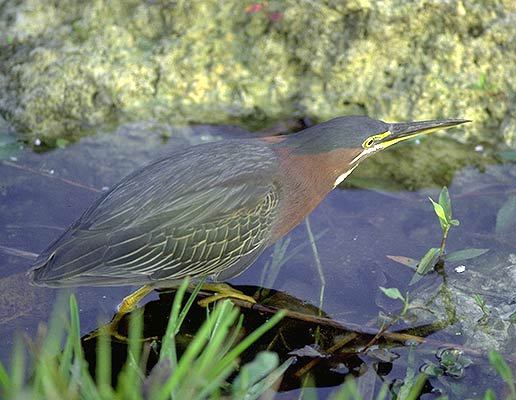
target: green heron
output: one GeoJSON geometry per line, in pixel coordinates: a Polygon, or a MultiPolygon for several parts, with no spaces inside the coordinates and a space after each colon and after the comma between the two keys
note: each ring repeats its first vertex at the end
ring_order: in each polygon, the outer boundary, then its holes
{"type": "MultiPolygon", "coordinates": [[[[425,133],[452,127],[470,121],[459,119],[452,119],[397,123],[388,123],[363,116],[343,116],[308,128],[294,134],[261,138],[230,140],[197,145],[175,151],[126,177],[101,197],[58,239],[38,257],[30,274],[34,284],[55,287],[90,285],[96,286],[145,285],[132,295],[125,298],[120,307],[122,313],[133,308],[141,298],[157,287],[172,287],[187,277],[194,280],[209,276],[217,283],[240,274],[268,247],[295,227],[338,185],[367,157],[392,145],[425,133]]],[[[255,301],[230,287],[214,284],[211,289],[216,293],[211,300],[229,297],[255,301]]]]}

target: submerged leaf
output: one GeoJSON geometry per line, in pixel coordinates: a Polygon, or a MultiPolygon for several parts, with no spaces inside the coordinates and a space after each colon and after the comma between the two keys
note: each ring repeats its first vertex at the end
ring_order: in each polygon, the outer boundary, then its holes
{"type": "Polygon", "coordinates": [[[489,251],[489,249],[470,248],[468,249],[459,250],[448,254],[445,256],[445,260],[449,262],[457,262],[475,258],[489,251]]]}
{"type": "Polygon", "coordinates": [[[415,271],[419,262],[419,261],[415,259],[403,256],[399,256],[387,255],[386,257],[392,260],[401,264],[409,267],[415,271]]]}
{"type": "Polygon", "coordinates": [[[516,224],[516,196],[510,196],[498,212],[496,220],[496,225],[495,230],[497,234],[506,234],[514,231],[516,224]]]}
{"type": "Polygon", "coordinates": [[[321,358],[325,358],[329,355],[321,354],[319,346],[315,345],[305,345],[304,347],[297,349],[293,350],[287,354],[299,357],[321,358]]]}
{"type": "Polygon", "coordinates": [[[391,325],[394,321],[395,319],[396,318],[387,314],[382,311],[379,311],[377,321],[378,325],[382,327],[384,326],[391,325]]]}
{"type": "Polygon", "coordinates": [[[438,377],[444,375],[444,371],[439,366],[435,364],[430,361],[428,361],[420,367],[420,372],[427,374],[429,376],[434,377],[438,377]]]}
{"type": "Polygon", "coordinates": [[[399,290],[400,289],[394,288],[386,288],[379,286],[380,290],[388,297],[392,299],[398,299],[402,301],[406,300],[405,299],[399,290]]]}
{"type": "Polygon", "coordinates": [[[471,359],[463,355],[463,352],[458,349],[452,348],[441,348],[436,354],[436,356],[439,361],[439,367],[445,375],[450,376],[456,378],[460,378],[465,374],[465,369],[473,363],[471,359]]]}
{"type": "Polygon", "coordinates": [[[370,357],[374,358],[383,362],[392,362],[400,357],[400,355],[389,350],[390,349],[380,348],[373,348],[369,350],[368,350],[366,354],[370,357]]]}

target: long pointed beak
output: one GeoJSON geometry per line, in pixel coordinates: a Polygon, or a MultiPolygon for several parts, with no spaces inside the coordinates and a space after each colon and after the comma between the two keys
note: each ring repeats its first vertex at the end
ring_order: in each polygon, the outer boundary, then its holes
{"type": "Polygon", "coordinates": [[[443,120],[436,120],[420,121],[397,123],[391,123],[389,126],[389,133],[379,144],[384,148],[400,142],[423,134],[427,134],[436,131],[453,127],[464,123],[471,122],[471,120],[459,119],[447,119],[443,120]]]}

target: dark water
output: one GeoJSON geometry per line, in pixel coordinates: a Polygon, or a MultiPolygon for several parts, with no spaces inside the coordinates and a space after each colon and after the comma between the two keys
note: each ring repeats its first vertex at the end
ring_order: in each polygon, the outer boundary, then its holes
{"type": "MultiPolygon", "coordinates": [[[[516,309],[516,236],[513,228],[497,233],[497,216],[502,206],[515,194],[516,165],[489,163],[482,169],[466,166],[454,172],[450,187],[455,216],[462,224],[450,231],[448,251],[470,248],[490,249],[483,256],[458,263],[446,263],[443,274],[431,273],[413,286],[408,286],[414,271],[389,259],[387,255],[405,256],[418,259],[431,247],[438,247],[440,240],[440,228],[427,197],[437,198],[440,186],[413,191],[385,191],[353,187],[334,190],[309,217],[311,232],[316,239],[316,254],[310,243],[310,235],[306,222],[290,233],[286,255],[291,256],[278,272],[276,279],[262,280],[262,270],[272,260],[273,248],[266,251],[251,268],[231,282],[251,294],[263,286],[274,289],[284,296],[280,302],[273,298],[271,305],[286,305],[303,313],[314,314],[318,305],[326,317],[345,324],[355,324],[375,330],[379,311],[397,313],[401,303],[384,297],[378,287],[398,287],[402,293],[407,292],[420,307],[411,312],[411,319],[395,326],[391,330],[409,329],[410,333],[427,337],[427,343],[411,348],[407,343],[393,342],[379,346],[390,348],[397,359],[382,362],[370,354],[355,353],[373,337],[364,334],[340,351],[320,358],[311,370],[311,379],[295,374],[314,357],[298,357],[298,361],[287,373],[278,398],[299,398],[302,383],[318,386],[318,398],[324,398],[351,373],[358,378],[359,385],[371,392],[378,391],[383,383],[394,385],[411,370],[417,371],[426,361],[438,362],[434,354],[442,347],[458,346],[473,362],[459,379],[447,376],[431,379],[425,388],[428,398],[436,398],[439,390],[452,398],[479,397],[489,386],[502,393],[503,384],[486,362],[486,349],[498,349],[512,362],[515,358],[515,326],[507,320],[516,309]],[[487,321],[480,323],[482,312],[472,299],[473,294],[481,294],[492,311],[487,321]],[[466,267],[464,272],[456,272],[457,267],[466,267]],[[410,329],[435,324],[427,329],[410,329]],[[318,272],[318,264],[325,284],[318,272]]],[[[31,264],[31,254],[40,252],[86,209],[101,192],[138,166],[167,153],[170,148],[228,137],[243,137],[249,134],[237,128],[200,126],[189,128],[173,128],[152,124],[134,124],[119,128],[116,134],[100,134],[60,149],[39,153],[12,145],[0,155],[0,244],[3,248],[0,275],[0,333],[4,339],[0,351],[1,360],[8,360],[13,338],[20,331],[33,337],[40,322],[47,320],[57,295],[56,290],[31,287],[24,276],[31,264]]],[[[131,292],[131,287],[105,288],[85,288],[75,289],[80,309],[83,334],[95,330],[100,322],[109,320],[121,298],[131,292]]],[[[315,337],[316,324],[290,320],[281,325],[283,344],[273,347],[285,360],[291,351],[311,344],[322,354],[344,334],[344,330],[322,327],[315,337]]],[[[165,327],[172,295],[154,293],[146,299],[146,329],[157,334],[165,327]]],[[[263,323],[264,317],[254,311],[244,311],[250,327],[263,323]]],[[[255,352],[266,346],[275,338],[276,330],[254,347],[255,352]]],[[[196,318],[192,316],[186,329],[196,330],[196,318]]],[[[431,147],[431,138],[419,145],[431,147]]],[[[367,168],[368,160],[358,170],[367,168]]],[[[358,178],[355,185],[364,186],[358,178]]],[[[415,176],[423,171],[412,170],[415,176]]]]}

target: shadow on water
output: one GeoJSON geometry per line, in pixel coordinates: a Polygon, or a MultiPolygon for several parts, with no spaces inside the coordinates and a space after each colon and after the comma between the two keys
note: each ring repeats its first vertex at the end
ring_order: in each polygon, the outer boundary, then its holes
{"type": "MultiPolygon", "coordinates": [[[[310,385],[318,387],[332,387],[342,384],[349,375],[356,378],[364,375],[370,368],[382,382],[389,383],[388,373],[393,369],[392,361],[399,357],[395,352],[397,348],[403,348],[408,342],[424,343],[425,339],[417,334],[421,331],[427,336],[434,327],[426,326],[406,328],[395,332],[387,332],[384,337],[378,339],[368,352],[362,351],[373,339],[378,330],[372,327],[340,322],[332,319],[317,307],[279,291],[253,286],[236,286],[238,290],[254,297],[257,301],[256,305],[239,303],[244,317],[241,335],[252,332],[265,323],[268,318],[282,308],[290,311],[279,325],[265,335],[242,355],[242,363],[250,362],[258,352],[266,350],[277,352],[282,362],[294,357],[295,361],[287,371],[278,390],[282,392],[301,388],[305,383],[305,378],[310,377],[310,385]]],[[[166,330],[175,292],[161,292],[158,299],[147,302],[143,308],[143,333],[148,347],[147,374],[157,364],[161,342],[166,330]]],[[[184,352],[206,317],[206,309],[195,304],[190,311],[176,340],[179,357],[184,352]]],[[[113,363],[112,382],[116,386],[116,378],[126,360],[128,344],[122,339],[112,339],[112,358],[113,363]]],[[[93,331],[84,336],[82,342],[91,373],[95,375],[97,341],[93,331]]],[[[120,337],[127,337],[130,314],[126,314],[117,326],[117,332],[120,337]]],[[[210,295],[202,292],[199,297],[210,295]]]]}
{"type": "MultiPolygon", "coordinates": [[[[446,393],[453,399],[482,393],[488,387],[502,388],[493,371],[487,365],[486,350],[497,349],[514,365],[516,338],[514,331],[516,268],[516,206],[511,208],[516,201],[516,168],[514,163],[496,164],[489,152],[475,152],[470,146],[456,143],[436,136],[419,144],[408,144],[364,163],[354,174],[353,188],[333,191],[310,216],[309,225],[301,224],[283,241],[263,254],[250,269],[230,282],[251,295],[260,287],[272,287],[269,306],[287,307],[304,315],[305,319],[288,318],[245,354],[251,360],[258,350],[268,348],[278,352],[283,360],[294,355],[298,360],[288,371],[282,384],[280,398],[295,396],[302,382],[317,386],[320,398],[326,398],[330,387],[341,383],[348,374],[358,377],[358,384],[377,391],[385,381],[395,388],[409,371],[416,372],[430,361],[437,365],[436,353],[444,346],[461,348],[473,361],[460,379],[447,375],[431,378],[425,390],[446,393]],[[490,249],[484,255],[470,260],[446,263],[442,275],[432,272],[411,287],[413,270],[386,257],[390,255],[420,259],[428,248],[440,245],[440,228],[427,197],[437,197],[443,175],[435,155],[453,146],[455,154],[468,154],[460,166],[446,172],[456,217],[462,225],[449,234],[448,251],[470,248],[490,249]],[[400,311],[400,303],[383,295],[378,287],[397,287],[404,294],[408,292],[414,306],[403,322],[395,325],[390,331],[409,332],[427,340],[414,348],[404,340],[382,340],[366,353],[361,351],[378,329],[378,312],[394,315],[400,311]],[[433,170],[439,177],[437,184],[426,181],[417,185],[396,175],[402,164],[400,155],[417,154],[405,176],[429,175],[433,170]],[[333,352],[327,351],[352,331],[361,333],[333,352]],[[473,298],[481,294],[490,310],[487,320],[473,298]],[[305,382],[297,372],[312,364],[309,370],[313,379],[305,382]],[[306,320],[308,315],[324,316],[326,324],[306,320]],[[424,162],[420,158],[423,153],[434,154],[424,162]]],[[[0,151],[0,249],[2,253],[0,275],[0,333],[4,339],[0,351],[0,358],[8,360],[15,334],[20,331],[34,337],[41,321],[47,321],[55,301],[56,290],[30,287],[25,276],[34,254],[43,250],[97,198],[101,192],[137,167],[166,154],[174,147],[231,137],[247,137],[249,133],[239,128],[206,126],[176,128],[156,123],[136,123],[119,127],[116,132],[86,138],[65,148],[39,154],[11,144],[7,151],[0,151]]],[[[121,299],[132,290],[127,287],[105,288],[83,287],[76,290],[84,332],[92,331],[110,318],[121,299]]],[[[145,335],[161,337],[170,311],[172,293],[155,293],[144,301],[145,335]]],[[[204,318],[205,310],[194,308],[181,335],[183,348],[204,318]]],[[[242,308],[246,331],[261,325],[268,315],[264,310],[242,308]]],[[[125,349],[121,342],[113,347],[113,360],[123,361],[125,349]]],[[[94,341],[84,344],[93,366],[94,341]]],[[[151,364],[156,354],[151,351],[148,359],[151,364]]]]}

